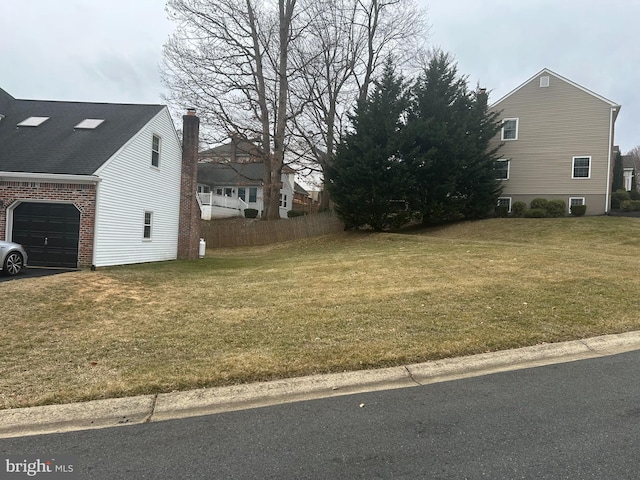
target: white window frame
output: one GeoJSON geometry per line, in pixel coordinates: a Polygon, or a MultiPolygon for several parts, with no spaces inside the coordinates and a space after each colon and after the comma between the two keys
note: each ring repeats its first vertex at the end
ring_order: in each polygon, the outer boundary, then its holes
{"type": "Polygon", "coordinates": [[[144,211],[143,224],[143,241],[151,241],[153,233],[153,211],[144,211]],[[149,217],[147,222],[147,216],[149,217]],[[148,235],[146,234],[148,230],[148,235]]]}
{"type": "Polygon", "coordinates": [[[503,200],[507,200],[508,202],[508,210],[509,214],[511,212],[512,204],[512,197],[499,197],[496,206],[500,206],[501,205],[500,201],[503,200]]]}
{"type": "Polygon", "coordinates": [[[519,132],[519,118],[506,118],[502,120],[501,136],[501,140],[504,141],[513,141],[518,140],[519,132]],[[505,138],[505,130],[504,126],[507,121],[515,121],[515,137],[513,138],[505,138]]]}
{"type": "Polygon", "coordinates": [[[155,168],[159,168],[162,145],[162,143],[160,135],[152,134],[151,157],[151,166],[155,168]],[[158,142],[157,150],[155,147],[155,138],[158,142]]]}
{"type": "Polygon", "coordinates": [[[540,79],[540,86],[541,88],[545,88],[549,87],[550,83],[550,77],[548,76],[541,76],[540,79]]]}
{"type": "Polygon", "coordinates": [[[507,180],[509,180],[510,176],[510,160],[508,159],[499,159],[495,161],[497,162],[505,162],[507,163],[506,176],[505,178],[497,177],[496,176],[497,179],[502,181],[507,180]]]}
{"type": "Polygon", "coordinates": [[[568,206],[568,213],[571,213],[571,207],[573,206],[572,201],[577,200],[581,201],[579,202],[581,203],[576,203],[576,205],[585,205],[586,199],[585,197],[569,197],[568,206]]]}
{"type": "MultiPolygon", "coordinates": [[[[592,157],[583,155],[584,156],[574,156],[572,160],[572,163],[571,178],[580,180],[583,179],[590,179],[591,175],[592,157]],[[575,176],[576,171],[575,173],[576,166],[575,164],[577,159],[588,159],[589,163],[588,168],[588,172],[587,176],[575,176]]],[[[581,168],[585,168],[583,167],[578,167],[581,168]]]]}

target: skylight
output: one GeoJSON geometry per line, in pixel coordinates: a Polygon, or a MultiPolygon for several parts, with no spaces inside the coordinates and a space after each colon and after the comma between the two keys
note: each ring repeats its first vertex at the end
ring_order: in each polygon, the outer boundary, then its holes
{"type": "Polygon", "coordinates": [[[100,124],[104,122],[104,119],[85,119],[74,127],[74,129],[93,129],[97,128],[100,124]]]}
{"type": "Polygon", "coordinates": [[[34,117],[29,117],[16,125],[19,127],[36,127],[40,125],[50,118],[51,117],[42,117],[32,116],[34,117]]]}

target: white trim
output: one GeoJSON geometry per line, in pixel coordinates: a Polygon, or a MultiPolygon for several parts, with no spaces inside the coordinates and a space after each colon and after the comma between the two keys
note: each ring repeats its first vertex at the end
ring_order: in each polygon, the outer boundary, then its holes
{"type": "Polygon", "coordinates": [[[509,180],[510,176],[510,159],[499,159],[495,161],[498,162],[506,162],[507,164],[507,174],[506,178],[496,178],[497,180],[504,181],[509,180]]]}
{"type": "Polygon", "coordinates": [[[489,106],[492,108],[521,89],[532,81],[543,75],[551,75],[581,90],[606,103],[612,107],[620,108],[620,105],[588,89],[546,68],[545,68],[536,74],[492,104],[489,106]]]}
{"type": "Polygon", "coordinates": [[[498,201],[496,206],[499,206],[500,204],[500,200],[507,200],[509,201],[508,210],[509,214],[512,210],[512,197],[498,197],[498,201]]]}
{"type": "Polygon", "coordinates": [[[586,180],[591,178],[592,162],[592,157],[587,155],[583,155],[579,156],[573,156],[572,161],[571,173],[571,177],[572,179],[581,180],[586,180]],[[575,174],[575,163],[576,159],[585,159],[586,157],[589,161],[589,165],[588,176],[584,177],[580,176],[581,177],[576,177],[575,174]]]}
{"type": "Polygon", "coordinates": [[[611,170],[612,154],[613,147],[614,121],[614,114],[617,110],[617,107],[612,107],[610,113],[609,135],[608,140],[608,149],[607,172],[607,183],[605,189],[605,205],[604,212],[608,213],[610,204],[611,178],[612,168],[611,170]]]}
{"type": "Polygon", "coordinates": [[[162,144],[162,136],[157,133],[152,133],[151,150],[151,164],[150,162],[151,167],[156,169],[160,169],[161,158],[162,144]],[[157,165],[153,165],[153,155],[157,152],[157,165]],[[158,140],[158,147],[157,151],[154,148],[154,140],[156,137],[158,140]]]}
{"type": "Polygon", "coordinates": [[[579,200],[582,202],[578,205],[585,205],[586,201],[586,198],[584,197],[569,197],[568,206],[568,213],[571,214],[571,210],[572,204],[571,205],[572,200],[579,200]]]}
{"type": "Polygon", "coordinates": [[[143,232],[142,240],[145,242],[151,242],[153,238],[153,232],[154,212],[149,210],[144,210],[143,215],[143,232]],[[149,235],[148,238],[145,234],[145,232],[148,224],[149,230],[149,235]],[[146,219],[148,213],[149,215],[149,222],[147,225],[146,219]]]}
{"type": "Polygon", "coordinates": [[[91,261],[91,268],[93,271],[96,267],[96,255],[98,240],[98,229],[100,213],[101,212],[100,205],[100,195],[102,190],[100,187],[100,183],[97,183],[95,189],[94,221],[93,239],[93,243],[91,261]]]}
{"type": "Polygon", "coordinates": [[[518,140],[519,134],[519,120],[518,116],[513,118],[505,118],[502,120],[501,133],[501,141],[514,141],[518,140]],[[515,121],[515,137],[513,138],[505,138],[504,133],[504,123],[508,121],[515,121]]]}
{"type": "Polygon", "coordinates": [[[0,171],[0,181],[4,180],[15,181],[23,180],[31,182],[34,181],[43,181],[47,183],[65,183],[88,184],[97,183],[101,181],[100,177],[95,175],[56,174],[42,173],[18,172],[6,172],[0,171]]]}

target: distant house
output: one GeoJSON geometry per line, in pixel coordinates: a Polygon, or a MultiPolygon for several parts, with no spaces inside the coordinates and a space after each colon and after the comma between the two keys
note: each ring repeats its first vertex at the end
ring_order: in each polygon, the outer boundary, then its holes
{"type": "Polygon", "coordinates": [[[634,156],[628,155],[622,155],[623,167],[624,190],[631,191],[633,187],[633,183],[634,175],[637,175],[637,168],[634,156]]]}
{"type": "MultiPolygon", "coordinates": [[[[228,143],[200,152],[198,168],[198,197],[201,204],[203,219],[222,218],[244,215],[244,210],[248,208],[258,210],[260,216],[264,210],[264,200],[263,189],[264,167],[261,151],[254,143],[234,136],[228,143]]],[[[295,183],[295,173],[291,168],[284,166],[281,177],[282,185],[279,201],[281,218],[287,218],[287,212],[293,209],[296,184],[299,197],[304,189],[295,183]]]]}
{"type": "Polygon", "coordinates": [[[568,211],[572,205],[587,204],[587,214],[594,215],[608,213],[612,180],[614,127],[621,106],[547,69],[544,69],[489,107],[492,111],[499,112],[502,120],[502,129],[493,141],[493,145],[504,144],[498,154],[502,157],[497,163],[497,173],[504,186],[499,203],[510,209],[514,201],[523,201],[529,204],[534,198],[561,199],[566,203],[568,211]]]}
{"type": "Polygon", "coordinates": [[[0,88],[0,238],[22,243],[29,253],[29,265],[67,268],[92,267],[197,257],[197,244],[199,233],[199,211],[195,195],[198,127],[199,122],[195,114],[185,117],[185,142],[184,155],[167,106],[18,100],[0,88]]]}
{"type": "Polygon", "coordinates": [[[200,162],[225,163],[258,163],[263,161],[261,151],[254,143],[236,136],[234,136],[226,143],[210,149],[200,152],[200,162]]]}
{"type": "MultiPolygon", "coordinates": [[[[263,181],[264,163],[200,162],[198,166],[198,185],[197,190],[203,214],[203,219],[222,218],[244,215],[244,210],[248,208],[257,210],[259,217],[264,210],[263,181]]],[[[280,218],[287,218],[287,212],[292,209],[295,188],[294,171],[285,166],[281,177],[282,185],[280,196],[280,218]]]]}

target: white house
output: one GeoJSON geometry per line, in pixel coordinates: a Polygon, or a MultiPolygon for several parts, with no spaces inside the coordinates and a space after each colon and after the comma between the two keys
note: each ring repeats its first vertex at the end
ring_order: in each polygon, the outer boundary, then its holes
{"type": "MultiPolygon", "coordinates": [[[[232,217],[244,215],[244,210],[248,208],[258,210],[258,215],[261,215],[264,209],[263,184],[264,164],[260,162],[243,163],[233,162],[199,162],[198,167],[198,191],[202,209],[203,219],[232,217]]],[[[280,193],[279,212],[281,218],[287,218],[288,211],[292,210],[295,186],[294,171],[289,168],[285,167],[281,176],[282,186],[280,193]]]]}
{"type": "MultiPolygon", "coordinates": [[[[196,152],[191,173],[184,170],[182,149],[167,106],[19,100],[0,89],[0,229],[0,238],[22,243],[29,255],[29,265],[70,268],[93,267],[176,259],[178,254],[181,202],[181,186],[189,175],[195,177],[196,152]]],[[[195,203],[195,178],[190,196],[195,203]]]]}

